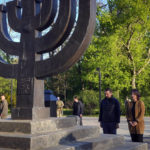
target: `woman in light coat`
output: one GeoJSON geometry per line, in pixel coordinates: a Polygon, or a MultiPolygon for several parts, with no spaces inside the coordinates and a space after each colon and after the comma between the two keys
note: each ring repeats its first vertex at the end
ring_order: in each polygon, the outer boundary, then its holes
{"type": "Polygon", "coordinates": [[[132,101],[127,101],[126,104],[126,114],[129,130],[131,137],[132,141],[135,142],[143,142],[144,126],[144,121],[145,107],[144,102],[140,100],[140,95],[139,91],[135,89],[136,90],[132,90],[132,101]]]}

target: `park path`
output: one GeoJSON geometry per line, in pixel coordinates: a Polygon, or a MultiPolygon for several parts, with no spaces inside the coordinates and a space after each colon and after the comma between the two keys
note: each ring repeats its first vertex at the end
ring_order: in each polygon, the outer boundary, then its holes
{"type": "MultiPolygon", "coordinates": [[[[127,141],[131,141],[128,129],[128,125],[127,124],[126,119],[127,118],[123,117],[121,119],[120,127],[117,132],[117,134],[122,135],[124,136],[127,141]]],[[[144,138],[144,142],[148,143],[149,145],[149,150],[150,150],[150,117],[146,117],[145,120],[145,129],[144,138]]],[[[83,117],[83,124],[87,126],[99,126],[98,118],[96,117],[83,117]]],[[[102,129],[100,129],[101,131],[102,134],[102,129]]]]}

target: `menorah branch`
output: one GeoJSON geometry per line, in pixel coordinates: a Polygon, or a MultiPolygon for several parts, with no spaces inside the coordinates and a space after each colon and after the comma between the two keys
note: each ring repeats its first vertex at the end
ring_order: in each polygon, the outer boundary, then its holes
{"type": "MultiPolygon", "coordinates": [[[[43,0],[42,2],[42,6],[40,11],[38,14],[39,9],[38,11],[39,8],[37,8],[36,13],[38,13],[33,20],[34,20],[33,23],[34,28],[37,30],[41,31],[49,27],[53,22],[57,12],[58,2],[59,1],[53,0],[43,0]]],[[[40,5],[40,4],[41,3],[37,4],[40,5]]]]}
{"type": "Polygon", "coordinates": [[[51,31],[46,34],[45,36],[35,39],[36,52],[41,53],[48,51],[54,48],[61,39],[65,33],[67,29],[70,19],[71,15],[71,0],[62,0],[64,1],[60,1],[60,8],[58,18],[56,22],[51,31]]]}
{"type": "Polygon", "coordinates": [[[10,41],[4,37],[4,36],[0,30],[0,49],[4,51],[6,53],[10,55],[20,56],[19,55],[20,43],[15,43],[17,42],[10,41]]]}
{"type": "Polygon", "coordinates": [[[17,75],[18,65],[6,64],[4,64],[0,62],[0,75],[5,78],[17,78],[17,75]]]}
{"type": "Polygon", "coordinates": [[[4,51],[6,53],[12,55],[16,55],[16,56],[20,55],[18,53],[20,48],[20,44],[12,41],[10,36],[8,30],[7,24],[6,11],[4,11],[4,6],[2,5],[0,5],[0,49],[4,51]]]}
{"type": "MultiPolygon", "coordinates": [[[[77,2],[75,1],[71,1],[71,15],[69,23],[67,29],[65,33],[61,39],[56,45],[54,48],[55,49],[56,49],[64,43],[70,35],[70,33],[71,33],[73,29],[75,24],[77,11],[76,6],[77,8],[77,2]]],[[[49,49],[49,51],[52,51],[52,49],[49,49]]]]}
{"type": "Polygon", "coordinates": [[[17,16],[17,9],[20,9],[18,8],[17,7],[17,2],[16,1],[12,1],[12,2],[7,3],[8,17],[8,22],[10,27],[15,31],[21,33],[22,29],[22,27],[21,18],[20,20],[17,16]]]}
{"type": "Polygon", "coordinates": [[[40,61],[36,62],[36,77],[39,78],[43,78],[50,75],[54,75],[64,71],[68,69],[70,67],[77,61],[78,61],[81,56],[84,52],[87,47],[88,46],[91,39],[91,35],[93,34],[95,27],[96,8],[96,4],[95,0],[80,0],[79,17],[76,28],[72,36],[69,41],[63,49],[55,56],[50,59],[44,61],[40,61]],[[44,66],[46,67],[41,67],[44,66]]]}

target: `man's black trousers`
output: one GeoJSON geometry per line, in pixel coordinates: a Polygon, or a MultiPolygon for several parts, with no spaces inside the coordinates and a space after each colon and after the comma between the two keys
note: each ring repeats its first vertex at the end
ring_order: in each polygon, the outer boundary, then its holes
{"type": "Polygon", "coordinates": [[[116,134],[117,132],[116,126],[117,124],[116,123],[108,122],[102,122],[103,133],[106,134],[116,134]]]}

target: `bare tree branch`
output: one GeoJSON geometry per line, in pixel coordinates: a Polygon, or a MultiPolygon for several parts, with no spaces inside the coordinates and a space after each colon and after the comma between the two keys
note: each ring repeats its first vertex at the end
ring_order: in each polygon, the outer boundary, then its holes
{"type": "Polygon", "coordinates": [[[146,60],[144,65],[137,73],[138,76],[142,71],[144,71],[146,67],[150,64],[150,49],[149,47],[148,56],[147,60],[146,60]]]}
{"type": "Polygon", "coordinates": [[[124,42],[123,46],[124,44],[126,51],[127,49],[127,53],[128,57],[133,64],[134,60],[134,59],[130,50],[130,46],[131,42],[134,32],[135,31],[132,31],[128,40],[126,44],[124,42]]]}

